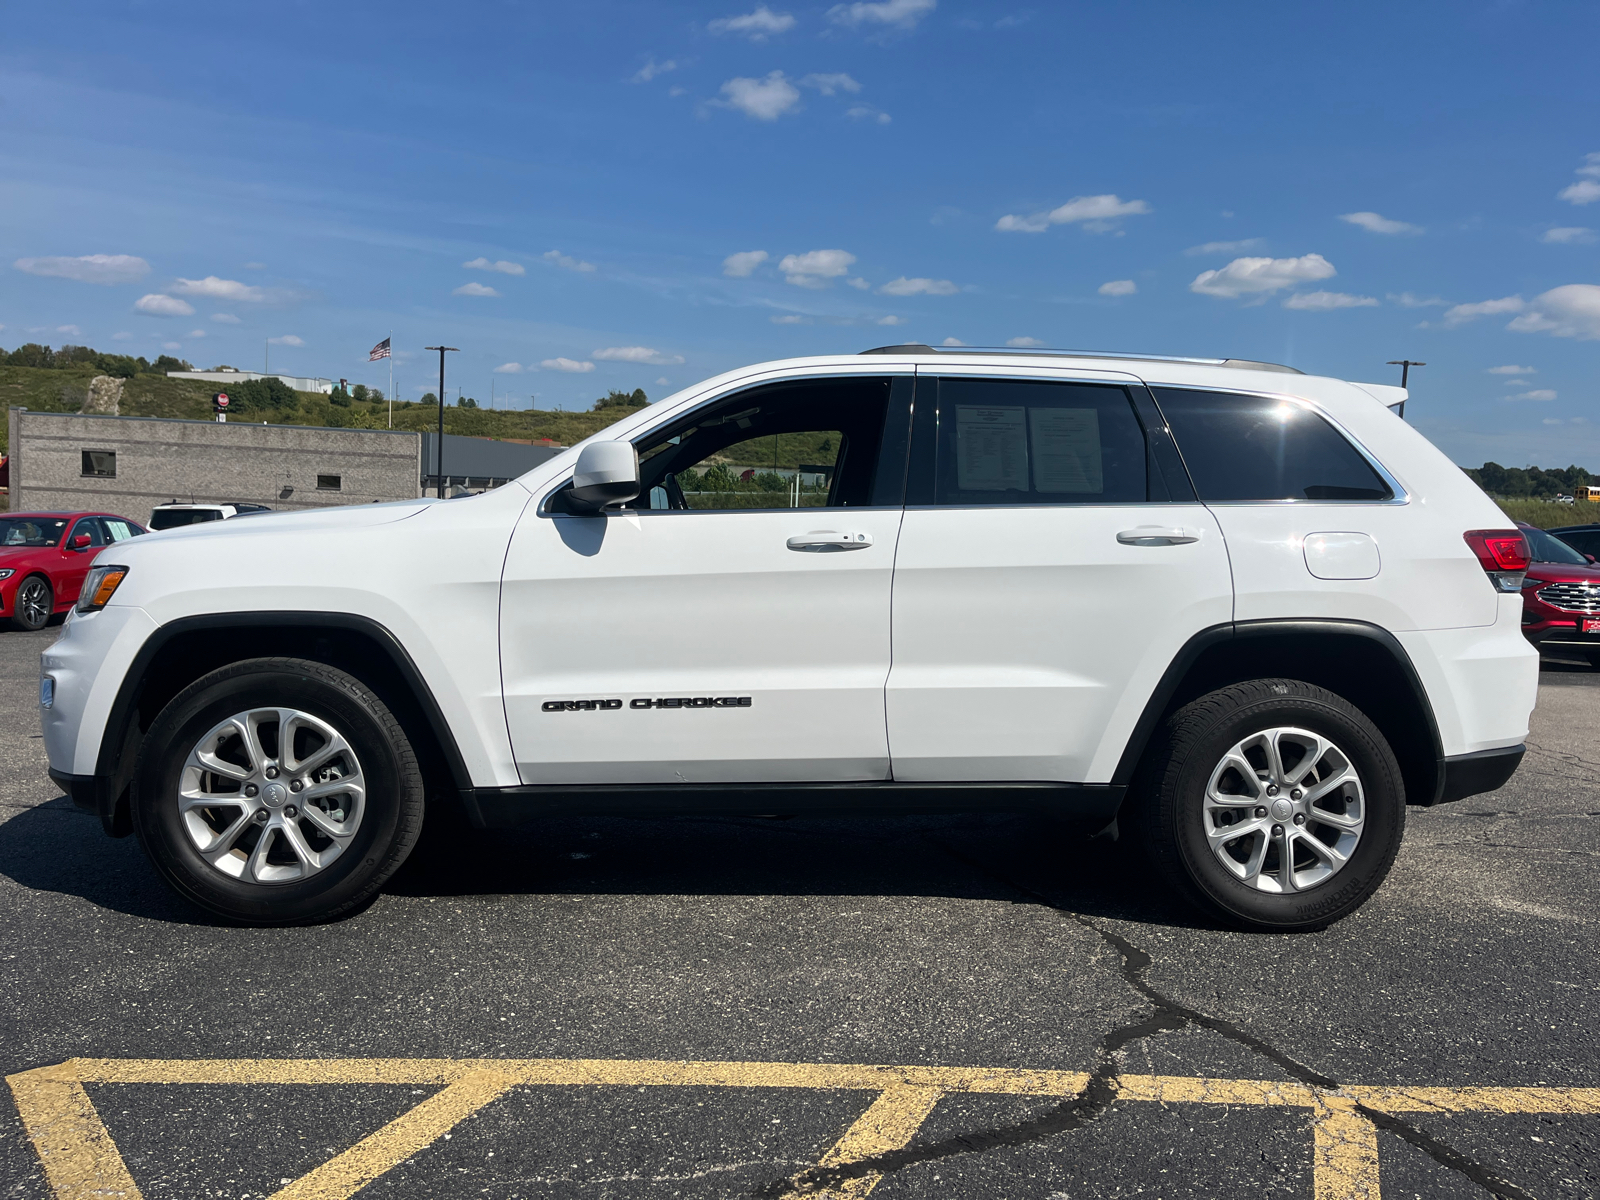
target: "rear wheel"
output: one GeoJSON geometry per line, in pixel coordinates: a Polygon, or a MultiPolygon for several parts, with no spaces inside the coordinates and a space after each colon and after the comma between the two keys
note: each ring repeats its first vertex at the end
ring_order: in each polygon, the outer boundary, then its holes
{"type": "Polygon", "coordinates": [[[47,624],[54,611],[54,599],[53,590],[48,580],[44,576],[35,575],[24,580],[17,590],[12,620],[19,628],[29,631],[39,630],[47,624]]]}
{"type": "Polygon", "coordinates": [[[255,659],[221,668],[186,688],[157,717],[145,739],[135,771],[132,810],[134,828],[156,867],[173,887],[195,903],[232,920],[263,925],[303,924],[333,918],[364,904],[404,861],[421,830],[424,791],[415,755],[399,724],[380,699],[352,676],[319,663],[290,659],[255,659]]]}
{"type": "Polygon", "coordinates": [[[1405,798],[1399,768],[1384,737],[1364,714],[1335,694],[1301,681],[1273,678],[1229,686],[1189,703],[1169,720],[1133,806],[1144,849],[1168,881],[1185,897],[1232,921],[1265,931],[1300,931],[1321,928],[1354,911],[1380,887],[1396,855],[1403,831],[1405,798]]]}

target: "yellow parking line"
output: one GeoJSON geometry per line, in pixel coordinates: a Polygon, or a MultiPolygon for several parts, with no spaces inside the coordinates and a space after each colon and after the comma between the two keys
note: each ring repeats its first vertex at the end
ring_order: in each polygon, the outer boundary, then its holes
{"type": "MultiPolygon", "coordinates": [[[[837,1168],[907,1146],[943,1095],[956,1093],[1067,1097],[1079,1095],[1090,1080],[1085,1072],[996,1068],[673,1060],[479,1059],[118,1060],[74,1059],[8,1077],[19,1112],[56,1200],[139,1200],[140,1194],[83,1086],[89,1084],[327,1085],[332,1084],[411,1085],[441,1089],[398,1118],[277,1193],[276,1200],[345,1200],[517,1085],[760,1088],[869,1091],[878,1096],[817,1165],[837,1168]]],[[[1309,1109],[1316,1200],[1380,1200],[1377,1130],[1360,1108],[1382,1112],[1600,1114],[1600,1088],[1548,1088],[1351,1086],[1330,1090],[1276,1081],[1129,1075],[1110,1080],[1120,1100],[1309,1109]]],[[[801,1176],[794,1183],[805,1194],[861,1200],[880,1180],[876,1173],[854,1177],[828,1192],[806,1192],[801,1176]]]]}
{"type": "Polygon", "coordinates": [[[346,1200],[393,1167],[425,1148],[466,1118],[500,1096],[519,1082],[515,1077],[484,1070],[470,1072],[354,1146],[275,1193],[271,1200],[346,1200]]]}

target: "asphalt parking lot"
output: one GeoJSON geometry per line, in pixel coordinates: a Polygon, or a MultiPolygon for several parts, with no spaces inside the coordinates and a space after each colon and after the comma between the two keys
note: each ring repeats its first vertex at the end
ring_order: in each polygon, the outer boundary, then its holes
{"type": "Polygon", "coordinates": [[[428,843],[367,911],[328,927],[269,931],[222,927],[167,893],[132,840],[110,841],[47,780],[35,709],[37,656],[56,632],[0,633],[0,1046],[14,1107],[0,1118],[0,1195],[7,1197],[552,1197],[958,1197],[1053,1200],[1099,1197],[1591,1197],[1600,1192],[1600,910],[1594,879],[1600,853],[1600,671],[1547,663],[1527,760],[1506,789],[1435,810],[1412,809],[1399,863],[1374,902],[1332,930],[1304,936],[1249,935],[1208,926],[1168,899],[1137,864],[1033,820],[1006,816],[874,821],[723,819],[547,821],[512,835],[428,843]]]}

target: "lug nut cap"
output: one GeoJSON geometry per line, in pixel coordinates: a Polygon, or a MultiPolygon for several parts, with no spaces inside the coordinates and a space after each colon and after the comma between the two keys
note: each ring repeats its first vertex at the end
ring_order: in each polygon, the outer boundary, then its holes
{"type": "Polygon", "coordinates": [[[244,790],[246,796],[251,797],[258,795],[259,789],[255,784],[247,784],[244,790]]]}
{"type": "Polygon", "coordinates": [[[299,780],[295,780],[290,783],[290,791],[297,792],[301,791],[304,786],[303,782],[299,780]]]}

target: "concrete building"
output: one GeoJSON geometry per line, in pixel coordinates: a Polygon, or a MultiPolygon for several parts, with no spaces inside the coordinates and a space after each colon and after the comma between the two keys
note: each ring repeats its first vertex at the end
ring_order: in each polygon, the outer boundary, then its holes
{"type": "Polygon", "coordinates": [[[225,390],[227,385],[266,378],[277,378],[297,391],[331,394],[334,386],[333,380],[316,377],[299,377],[276,373],[267,374],[250,371],[237,370],[233,371],[170,371],[165,374],[170,378],[205,381],[219,384],[219,390],[225,390]]]}
{"type": "Polygon", "coordinates": [[[422,472],[420,436],[413,432],[347,429],[40,412],[14,407],[9,410],[10,502],[11,511],[100,509],[146,523],[154,506],[170,500],[259,503],[281,510],[417,498],[422,472]]]}
{"type": "MultiPolygon", "coordinates": [[[[478,492],[501,486],[563,451],[566,447],[555,443],[498,440],[445,434],[444,439],[444,470],[447,494],[458,488],[478,492]]],[[[435,431],[422,432],[422,485],[424,494],[435,495],[438,482],[435,431]]]]}

